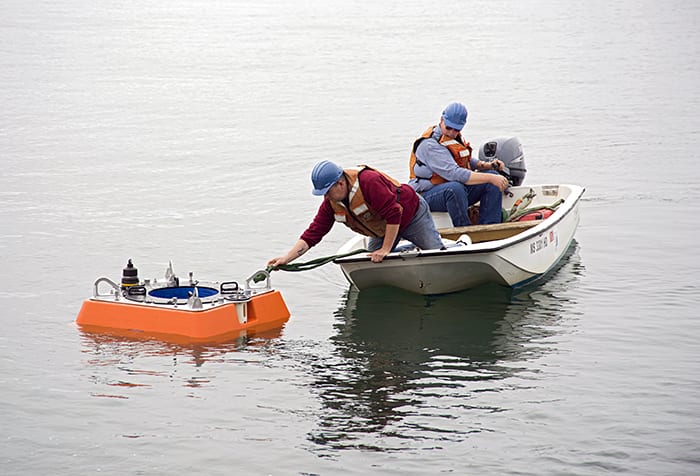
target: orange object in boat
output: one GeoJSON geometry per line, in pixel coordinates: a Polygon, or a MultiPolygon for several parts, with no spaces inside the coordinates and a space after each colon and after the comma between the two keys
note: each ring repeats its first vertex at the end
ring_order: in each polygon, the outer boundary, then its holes
{"type": "Polygon", "coordinates": [[[209,340],[236,332],[262,330],[281,325],[288,320],[290,314],[280,292],[270,287],[269,272],[260,271],[247,280],[245,288],[241,288],[236,281],[221,282],[211,282],[193,281],[191,273],[189,282],[182,286],[169,265],[165,279],[133,283],[133,267],[130,260],[120,286],[108,278],[99,278],[94,285],[94,295],[83,303],[75,322],[86,330],[113,329],[141,332],[146,334],[179,336],[198,341],[209,340]],[[264,281],[262,285],[251,285],[251,280],[258,278],[264,281]],[[109,286],[109,293],[101,292],[100,287],[109,286]],[[131,281],[125,284],[127,272],[131,281]]]}
{"type": "Polygon", "coordinates": [[[539,220],[546,219],[554,213],[554,210],[545,208],[543,209],[534,211],[525,215],[524,215],[517,219],[517,221],[524,221],[539,220]]]}

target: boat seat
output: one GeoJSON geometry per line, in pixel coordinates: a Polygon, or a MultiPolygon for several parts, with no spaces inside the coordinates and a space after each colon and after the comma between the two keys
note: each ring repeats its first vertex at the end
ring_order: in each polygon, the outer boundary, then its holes
{"type": "Polygon", "coordinates": [[[441,237],[450,239],[456,241],[463,235],[468,235],[473,243],[497,240],[511,237],[539,224],[544,220],[530,220],[532,221],[512,222],[484,225],[474,225],[458,227],[438,228],[441,237]]]}

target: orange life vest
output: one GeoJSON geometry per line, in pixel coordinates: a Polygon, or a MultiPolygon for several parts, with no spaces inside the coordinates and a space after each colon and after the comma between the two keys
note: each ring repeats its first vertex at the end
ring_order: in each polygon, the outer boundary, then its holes
{"type": "MultiPolygon", "coordinates": [[[[454,140],[442,135],[438,143],[447,148],[450,152],[456,164],[460,167],[472,170],[471,166],[472,148],[469,142],[465,142],[460,132],[454,140]]],[[[417,163],[423,164],[417,158],[415,153],[420,143],[424,140],[432,137],[435,126],[430,126],[414,143],[411,152],[409,167],[410,167],[409,175],[411,179],[416,178],[414,168],[417,163]]],[[[448,181],[434,172],[430,180],[435,185],[448,181]]]]}
{"type": "MultiPolygon", "coordinates": [[[[330,204],[334,211],[334,215],[335,221],[340,222],[344,224],[354,231],[363,235],[373,237],[384,237],[386,226],[386,221],[374,210],[366,203],[361,189],[359,185],[359,173],[365,169],[376,170],[366,166],[360,166],[360,168],[354,169],[344,169],[344,174],[348,182],[349,193],[348,198],[349,208],[342,202],[330,201],[330,204]]],[[[379,171],[377,171],[395,185],[398,193],[401,185],[398,181],[387,175],[379,171]]]]}

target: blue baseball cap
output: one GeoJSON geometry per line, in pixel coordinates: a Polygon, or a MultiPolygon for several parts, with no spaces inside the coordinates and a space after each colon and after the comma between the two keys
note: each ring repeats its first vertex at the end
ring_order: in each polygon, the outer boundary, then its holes
{"type": "Polygon", "coordinates": [[[454,102],[447,105],[447,106],[442,113],[442,118],[444,122],[448,127],[461,131],[466,123],[468,114],[467,109],[462,103],[454,102]]]}
{"type": "Polygon", "coordinates": [[[318,196],[325,195],[330,188],[340,179],[343,174],[343,169],[336,164],[327,160],[325,160],[316,164],[312,171],[311,177],[313,185],[312,194],[318,196]]]}

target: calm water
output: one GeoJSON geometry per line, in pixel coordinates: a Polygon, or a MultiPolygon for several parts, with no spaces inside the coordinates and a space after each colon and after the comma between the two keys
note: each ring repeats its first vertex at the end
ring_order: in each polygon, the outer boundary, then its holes
{"type": "MultiPolygon", "coordinates": [[[[583,475],[612,474],[684,475],[700,473],[700,325],[697,320],[700,291],[697,212],[700,138],[700,7],[693,1],[556,2],[476,1],[432,5],[415,1],[282,1],[62,2],[3,0],[0,18],[0,296],[2,300],[0,346],[0,474],[86,474],[415,475],[436,474],[583,475]],[[490,137],[516,134],[524,143],[529,172],[525,183],[570,182],[586,186],[581,224],[568,257],[546,283],[516,293],[494,287],[430,299],[390,290],[356,293],[333,264],[305,273],[276,273],[274,279],[293,314],[283,329],[218,344],[185,346],[81,333],[73,321],[98,276],[117,278],[129,257],[146,277],[160,277],[171,259],[177,273],[213,279],[245,279],[293,244],[319,204],[310,193],[309,171],[316,161],[329,157],[345,165],[369,163],[405,180],[409,145],[451,99],[464,101],[471,111],[465,134],[477,146],[490,137]]],[[[337,228],[307,258],[331,255],[350,233],[337,228]]]]}

